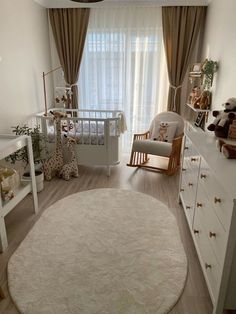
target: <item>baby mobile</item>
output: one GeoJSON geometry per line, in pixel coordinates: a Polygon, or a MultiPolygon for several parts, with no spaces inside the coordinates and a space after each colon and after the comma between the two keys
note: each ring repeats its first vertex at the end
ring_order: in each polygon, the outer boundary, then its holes
{"type": "Polygon", "coordinates": [[[69,87],[56,87],[56,94],[55,101],[57,105],[58,105],[62,104],[64,108],[69,108],[71,107],[72,99],[72,94],[73,94],[71,90],[71,86],[69,87]]]}

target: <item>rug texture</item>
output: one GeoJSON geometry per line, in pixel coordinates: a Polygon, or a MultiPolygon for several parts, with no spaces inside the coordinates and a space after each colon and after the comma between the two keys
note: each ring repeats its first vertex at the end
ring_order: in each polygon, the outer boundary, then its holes
{"type": "Polygon", "coordinates": [[[12,256],[8,265],[8,275],[10,294],[21,313],[34,314],[122,314],[167,313],[174,306],[182,292],[185,283],[187,272],[187,260],[180,237],[176,219],[164,204],[151,197],[144,194],[127,190],[109,189],[97,189],[74,194],[57,202],[47,209],[12,256]]]}

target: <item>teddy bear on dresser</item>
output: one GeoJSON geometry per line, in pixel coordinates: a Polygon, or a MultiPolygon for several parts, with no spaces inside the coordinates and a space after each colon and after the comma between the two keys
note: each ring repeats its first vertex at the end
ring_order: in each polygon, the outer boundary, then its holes
{"type": "Polygon", "coordinates": [[[226,143],[221,139],[219,139],[217,143],[217,146],[220,151],[221,152],[222,152],[224,156],[228,159],[236,159],[236,145],[234,145],[226,143]]]}
{"type": "Polygon", "coordinates": [[[236,118],[236,98],[229,98],[227,102],[222,105],[226,108],[225,109],[224,111],[220,111],[214,110],[212,113],[215,118],[215,120],[206,128],[210,131],[214,131],[216,136],[218,137],[227,138],[230,125],[231,125],[236,118]]]}

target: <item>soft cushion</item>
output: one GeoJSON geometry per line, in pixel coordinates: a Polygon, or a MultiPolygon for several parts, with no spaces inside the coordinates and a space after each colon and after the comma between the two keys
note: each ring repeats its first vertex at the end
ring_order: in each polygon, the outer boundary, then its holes
{"type": "Polygon", "coordinates": [[[171,143],[175,137],[176,131],[178,124],[178,122],[174,122],[160,121],[156,120],[154,125],[152,129],[151,135],[151,139],[163,142],[167,142],[171,143]]]}
{"type": "Polygon", "coordinates": [[[182,117],[178,114],[174,112],[168,111],[157,114],[156,116],[153,120],[151,124],[150,129],[149,130],[151,135],[155,124],[156,124],[156,121],[160,121],[167,122],[173,121],[178,122],[178,124],[176,132],[175,137],[178,137],[182,135],[184,130],[184,121],[182,117]]]}
{"type": "Polygon", "coordinates": [[[158,155],[164,157],[169,157],[171,153],[172,149],[172,143],[156,141],[148,139],[146,140],[135,140],[133,143],[133,151],[145,153],[154,155],[158,155]]]}

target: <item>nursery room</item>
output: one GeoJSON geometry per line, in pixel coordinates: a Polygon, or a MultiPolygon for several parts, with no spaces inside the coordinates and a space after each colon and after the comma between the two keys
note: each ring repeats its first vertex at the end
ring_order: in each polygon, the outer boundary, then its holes
{"type": "Polygon", "coordinates": [[[235,16],[236,4],[234,0],[64,0],[0,0],[0,7],[0,296],[0,314],[117,314],[165,314],[217,314],[236,313],[236,100],[234,75],[236,68],[235,16]]]}

